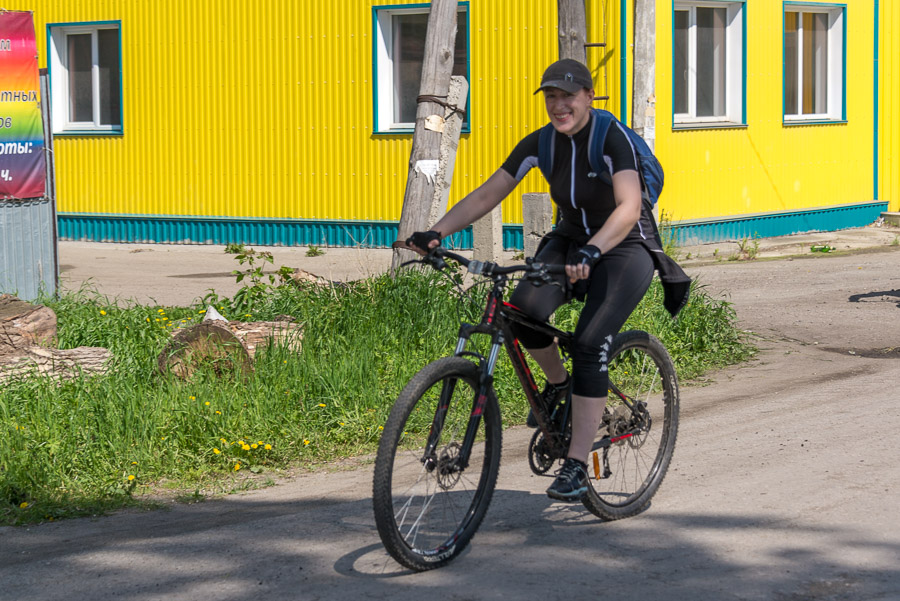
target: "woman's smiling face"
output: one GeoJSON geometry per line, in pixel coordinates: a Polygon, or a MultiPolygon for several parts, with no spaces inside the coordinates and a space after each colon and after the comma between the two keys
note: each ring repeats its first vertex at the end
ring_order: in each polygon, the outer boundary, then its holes
{"type": "Polygon", "coordinates": [[[571,136],[581,130],[589,121],[590,111],[594,95],[594,90],[583,88],[574,94],[558,88],[547,88],[543,90],[546,110],[555,129],[561,133],[571,136]]]}

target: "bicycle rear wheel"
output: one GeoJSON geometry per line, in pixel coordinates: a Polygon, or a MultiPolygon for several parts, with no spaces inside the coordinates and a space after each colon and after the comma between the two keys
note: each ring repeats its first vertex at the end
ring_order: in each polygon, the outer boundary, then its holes
{"type": "Polygon", "coordinates": [[[401,564],[413,570],[422,571],[440,567],[462,552],[479,526],[491,501],[499,469],[501,449],[501,424],[499,406],[492,388],[487,395],[482,416],[467,465],[460,465],[460,452],[479,389],[480,369],[470,361],[459,357],[447,357],[429,364],[413,377],[398,397],[384,428],[375,462],[373,496],[375,520],[380,537],[390,555],[401,564]]]}
{"type": "Polygon", "coordinates": [[[607,521],[634,516],[647,506],[663,480],[674,451],[678,427],[679,395],[677,376],[670,356],[658,339],[643,331],[627,331],[615,337],[609,360],[610,393],[603,421],[588,459],[588,492],[582,502],[593,513],[607,521]],[[635,404],[637,412],[632,411],[619,395],[623,395],[635,404]]]}

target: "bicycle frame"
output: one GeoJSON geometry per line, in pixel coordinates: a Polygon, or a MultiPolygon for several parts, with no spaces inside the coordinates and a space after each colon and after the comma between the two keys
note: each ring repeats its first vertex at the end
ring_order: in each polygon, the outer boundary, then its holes
{"type": "MultiPolygon", "coordinates": [[[[484,410],[501,346],[505,348],[541,431],[553,449],[564,451],[564,430],[555,428],[550,415],[551,407],[546,407],[540,395],[536,381],[526,361],[522,347],[512,331],[512,324],[518,323],[555,339],[564,356],[571,355],[573,344],[573,334],[556,328],[548,323],[534,319],[503,299],[503,294],[509,281],[505,274],[491,276],[494,283],[488,297],[479,324],[461,323],[454,356],[468,356],[477,359],[481,372],[478,393],[475,398],[463,442],[455,467],[456,471],[466,469],[484,410]],[[491,335],[491,346],[487,357],[473,351],[467,351],[466,347],[473,334],[491,335]]],[[[426,464],[436,465],[434,453],[456,382],[445,382],[443,386],[422,461],[426,464]]],[[[620,391],[611,381],[609,390],[625,404],[636,417],[638,412],[635,402],[620,391]]],[[[592,450],[598,450],[633,434],[627,434],[597,443],[592,450]]],[[[565,414],[561,423],[565,424],[569,416],[565,414]]],[[[458,255],[450,257],[459,260],[458,255]]]]}

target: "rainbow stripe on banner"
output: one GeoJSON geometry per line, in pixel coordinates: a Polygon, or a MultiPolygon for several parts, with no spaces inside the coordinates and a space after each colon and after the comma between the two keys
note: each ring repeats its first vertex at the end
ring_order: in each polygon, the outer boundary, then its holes
{"type": "Polygon", "coordinates": [[[45,196],[45,161],[43,128],[40,105],[40,95],[37,52],[32,12],[0,12],[0,198],[7,199],[41,198],[45,196]]]}

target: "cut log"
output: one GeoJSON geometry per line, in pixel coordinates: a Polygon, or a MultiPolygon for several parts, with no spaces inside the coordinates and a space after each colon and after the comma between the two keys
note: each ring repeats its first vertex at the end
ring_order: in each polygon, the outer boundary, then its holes
{"type": "Polygon", "coordinates": [[[51,349],[39,347],[29,347],[10,354],[0,355],[0,382],[13,379],[37,376],[45,376],[57,379],[69,379],[85,375],[94,375],[106,373],[108,369],[107,362],[111,356],[109,349],[98,347],[79,347],[72,349],[51,349]]]}
{"type": "Polygon", "coordinates": [[[51,346],[55,344],[57,332],[57,316],[49,307],[30,304],[11,295],[3,294],[0,297],[0,356],[14,354],[30,347],[39,346],[51,346]]]}
{"type": "Polygon", "coordinates": [[[293,352],[300,352],[302,334],[300,326],[288,321],[258,322],[231,322],[214,320],[174,331],[172,339],[158,356],[158,368],[161,374],[171,373],[180,378],[189,379],[202,364],[210,365],[220,376],[230,372],[245,375],[252,371],[252,362],[258,349],[269,343],[285,346],[293,352]]]}

